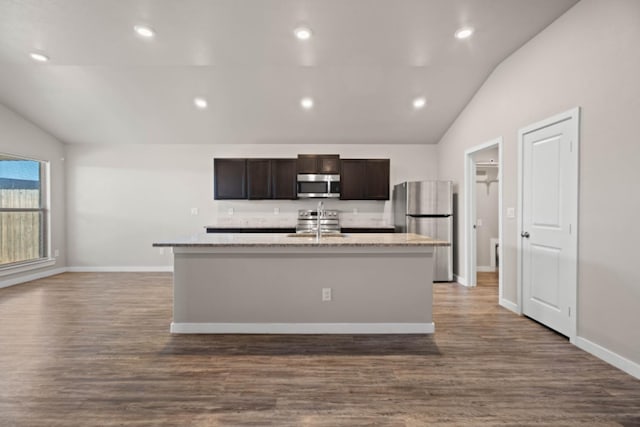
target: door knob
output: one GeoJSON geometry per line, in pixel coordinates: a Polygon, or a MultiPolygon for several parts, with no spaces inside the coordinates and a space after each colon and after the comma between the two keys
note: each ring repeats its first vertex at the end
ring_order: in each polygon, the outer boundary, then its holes
{"type": "Polygon", "coordinates": [[[530,237],[530,234],[527,232],[522,232],[521,235],[521,237],[528,238],[530,237]]]}

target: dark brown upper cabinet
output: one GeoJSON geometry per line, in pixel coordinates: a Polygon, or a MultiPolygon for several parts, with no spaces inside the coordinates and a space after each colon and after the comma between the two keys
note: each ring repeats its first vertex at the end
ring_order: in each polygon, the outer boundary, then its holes
{"type": "Polygon", "coordinates": [[[289,159],[257,159],[253,158],[243,159],[237,159],[215,158],[214,163],[214,196],[215,200],[232,199],[249,199],[253,200],[268,199],[297,199],[296,182],[297,160],[293,158],[289,159]]]}
{"type": "Polygon", "coordinates": [[[365,188],[365,198],[369,200],[390,200],[390,159],[367,159],[366,164],[365,177],[366,175],[365,188]]]}
{"type": "Polygon", "coordinates": [[[272,197],[275,199],[297,199],[297,159],[271,159],[271,179],[272,197]]]}
{"type": "Polygon", "coordinates": [[[341,159],[340,198],[344,200],[360,200],[364,199],[366,163],[365,159],[341,159]]]}
{"type": "Polygon", "coordinates": [[[341,173],[341,200],[389,200],[390,159],[345,159],[341,161],[337,155],[302,155],[295,159],[258,159],[218,158],[214,159],[214,196],[215,200],[232,199],[297,199],[297,173],[341,173]],[[339,167],[334,167],[336,160],[339,167]]]}
{"type": "Polygon", "coordinates": [[[246,164],[246,159],[220,158],[214,158],[214,199],[247,199],[247,190],[246,179],[247,175],[246,164]]]}
{"type": "Polygon", "coordinates": [[[341,159],[341,199],[346,200],[388,200],[389,198],[390,159],[341,159]]]}
{"type": "Polygon", "coordinates": [[[269,159],[246,159],[247,169],[247,193],[248,199],[272,199],[272,182],[271,178],[272,172],[272,161],[269,159]]]}
{"type": "Polygon", "coordinates": [[[325,155],[299,154],[297,162],[297,172],[300,174],[311,174],[315,173],[322,174],[340,174],[340,160],[339,155],[325,155]]]}

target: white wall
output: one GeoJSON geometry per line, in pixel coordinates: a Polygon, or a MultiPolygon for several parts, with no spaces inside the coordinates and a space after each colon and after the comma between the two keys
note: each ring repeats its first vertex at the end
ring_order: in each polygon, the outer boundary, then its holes
{"type": "MultiPolygon", "coordinates": [[[[406,180],[433,179],[437,177],[436,146],[418,145],[369,145],[363,144],[341,145],[244,144],[234,145],[141,145],[69,145],[67,149],[68,199],[68,222],[69,267],[154,267],[171,265],[171,256],[151,247],[152,242],[203,232],[205,225],[232,223],[264,225],[281,224],[295,227],[297,209],[315,207],[318,201],[213,201],[213,157],[295,157],[300,153],[339,154],[342,158],[391,158],[391,185],[406,180]],[[192,217],[190,208],[198,208],[199,214],[192,217]],[[274,207],[280,208],[280,214],[274,215],[274,207]],[[234,208],[233,216],[228,215],[228,208],[234,208]]],[[[392,223],[390,202],[370,201],[325,201],[325,207],[343,210],[341,221],[344,225],[363,224],[379,225],[392,223]],[[353,214],[354,207],[359,213],[353,214]]]]}
{"type": "MultiPolygon", "coordinates": [[[[499,184],[495,179],[499,168],[485,169],[488,182],[476,182],[476,221],[477,225],[476,234],[476,265],[479,267],[490,267],[491,263],[491,256],[493,251],[490,246],[491,238],[499,238],[499,184]],[[482,225],[478,220],[479,218],[482,222],[482,225]]],[[[497,164],[499,160],[499,151],[497,147],[488,149],[475,153],[474,158],[474,162],[488,162],[492,160],[497,164]]],[[[477,181],[483,181],[486,177],[477,177],[477,181]]]]}
{"type": "Polygon", "coordinates": [[[7,284],[19,283],[21,278],[48,275],[66,266],[65,197],[65,171],[63,159],[65,145],[52,136],[4,106],[0,104],[0,152],[49,162],[50,171],[51,203],[50,209],[51,227],[51,256],[55,249],[59,249],[59,256],[56,260],[55,265],[22,273],[0,276],[0,287],[7,284]]]}
{"type": "MultiPolygon", "coordinates": [[[[640,178],[640,145],[638,141],[638,118],[640,114],[640,57],[636,43],[640,38],[640,2],[636,0],[583,0],[498,66],[439,142],[440,178],[463,182],[463,158],[465,149],[500,136],[504,136],[504,210],[517,205],[517,132],[519,128],[577,106],[582,107],[580,162],[578,313],[578,335],[638,364],[640,359],[640,271],[637,267],[640,230],[637,223],[640,201],[635,188],[640,178]]],[[[504,218],[504,292],[507,299],[516,303],[516,249],[518,232],[515,219],[504,218]]],[[[458,263],[464,276],[464,254],[460,250],[458,263]]],[[[464,189],[460,188],[460,201],[464,198],[464,189]]]]}

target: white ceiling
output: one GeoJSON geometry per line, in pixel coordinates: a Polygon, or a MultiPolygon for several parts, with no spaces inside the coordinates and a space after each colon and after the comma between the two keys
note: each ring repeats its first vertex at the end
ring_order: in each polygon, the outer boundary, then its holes
{"type": "Polygon", "coordinates": [[[578,1],[572,0],[101,0],[0,0],[0,102],[69,143],[436,143],[496,65],[578,1]],[[158,34],[153,41],[143,40],[134,33],[133,26],[141,23],[151,25],[158,34]],[[456,40],[452,34],[464,24],[475,28],[475,34],[469,40],[456,40]],[[309,41],[296,40],[292,31],[303,23],[314,31],[309,41]],[[52,59],[46,64],[34,63],[28,54],[36,49],[46,53],[52,59]],[[210,106],[201,112],[193,107],[193,97],[207,97],[210,106]],[[316,106],[308,112],[300,108],[299,100],[306,95],[313,98],[316,106]],[[416,96],[426,96],[428,104],[423,110],[414,110],[411,104],[416,96]]]}

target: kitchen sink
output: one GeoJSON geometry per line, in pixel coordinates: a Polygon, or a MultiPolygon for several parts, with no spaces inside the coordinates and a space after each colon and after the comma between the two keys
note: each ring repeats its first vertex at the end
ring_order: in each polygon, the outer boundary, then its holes
{"type": "MultiPolygon", "coordinates": [[[[308,233],[304,232],[302,233],[295,233],[287,234],[287,237],[299,237],[314,238],[316,237],[316,233],[308,233]]],[[[323,233],[320,238],[337,237],[348,237],[348,234],[338,233],[323,233]]]]}

